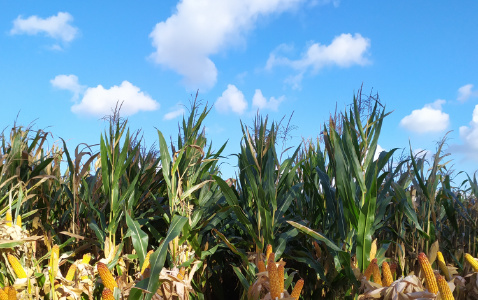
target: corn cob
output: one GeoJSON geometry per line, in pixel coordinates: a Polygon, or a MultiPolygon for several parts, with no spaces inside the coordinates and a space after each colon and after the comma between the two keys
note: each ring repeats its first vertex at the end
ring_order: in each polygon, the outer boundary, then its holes
{"type": "Polygon", "coordinates": [[[108,288],[104,288],[102,294],[102,300],[115,300],[114,295],[113,297],[113,292],[109,289],[108,288]]]}
{"type": "Polygon", "coordinates": [[[185,272],[185,268],[183,267],[181,267],[177,276],[178,279],[183,280],[184,278],[185,272]]]}
{"type": "Polygon", "coordinates": [[[146,269],[149,268],[150,268],[150,261],[149,259],[151,255],[154,251],[152,250],[150,250],[147,254],[143,263],[141,271],[141,274],[143,274],[146,269]]]}
{"type": "Polygon", "coordinates": [[[13,226],[12,225],[12,215],[10,210],[7,210],[5,219],[7,223],[5,224],[9,227],[13,226]]]}
{"type": "Polygon", "coordinates": [[[465,258],[470,265],[471,265],[474,270],[474,272],[478,272],[478,263],[470,254],[466,253],[465,256],[465,258]]]}
{"type": "Polygon", "coordinates": [[[270,293],[271,298],[274,299],[280,297],[281,290],[280,292],[279,276],[277,267],[275,263],[275,255],[272,251],[269,256],[267,267],[269,277],[270,293]]]}
{"type": "Polygon", "coordinates": [[[98,272],[102,280],[104,286],[112,291],[114,291],[114,287],[118,287],[116,282],[113,276],[109,270],[106,264],[99,262],[97,265],[98,272]]]}
{"type": "Polygon", "coordinates": [[[321,256],[321,249],[317,242],[315,241],[313,241],[313,245],[315,250],[316,257],[318,260],[321,256]]]}
{"type": "Polygon", "coordinates": [[[446,265],[446,263],[442,254],[439,250],[437,253],[437,259],[439,267],[443,273],[447,281],[451,279],[449,271],[446,265]]]}
{"type": "Polygon", "coordinates": [[[300,294],[304,284],[304,280],[303,279],[299,279],[301,280],[298,280],[290,296],[292,298],[296,300],[299,298],[300,294]]]}
{"type": "Polygon", "coordinates": [[[437,275],[436,278],[441,297],[442,300],[453,300],[455,299],[453,295],[447,282],[443,276],[439,275],[437,275]]]}
{"type": "Polygon", "coordinates": [[[18,215],[16,221],[16,225],[20,227],[22,226],[22,219],[20,215],[18,215]]]}
{"type": "Polygon", "coordinates": [[[435,276],[429,261],[426,255],[422,252],[421,252],[418,257],[419,263],[422,270],[425,275],[426,284],[429,292],[436,294],[438,293],[438,288],[435,276]]]}
{"type": "Polygon", "coordinates": [[[52,276],[55,278],[58,270],[59,256],[59,247],[58,245],[54,245],[51,250],[49,266],[50,266],[52,276]]]}
{"type": "Polygon", "coordinates": [[[278,277],[279,289],[279,293],[283,293],[284,289],[284,265],[279,265],[278,269],[277,267],[278,277]]]}
{"type": "Polygon", "coordinates": [[[390,270],[394,280],[396,279],[396,274],[397,264],[398,263],[394,262],[390,264],[390,270]]]}
{"type": "Polygon", "coordinates": [[[376,260],[375,258],[372,262],[373,279],[373,283],[374,282],[378,284],[382,285],[381,274],[376,260]]]}
{"type": "Polygon", "coordinates": [[[85,264],[89,264],[89,263],[91,259],[91,255],[88,253],[83,255],[82,263],[85,264]]]}
{"type": "Polygon", "coordinates": [[[10,254],[8,254],[8,260],[13,269],[15,273],[18,278],[27,278],[27,276],[25,271],[16,257],[10,254]]]}
{"type": "Polygon", "coordinates": [[[272,252],[272,245],[268,244],[267,246],[266,253],[266,259],[267,263],[269,261],[269,257],[272,252]]]}
{"type": "Polygon", "coordinates": [[[383,281],[382,285],[385,287],[386,287],[390,286],[393,282],[393,277],[390,268],[389,264],[385,261],[382,264],[383,281]]]}
{"type": "Polygon", "coordinates": [[[76,264],[72,264],[69,269],[67,274],[65,278],[66,280],[71,281],[74,279],[75,273],[77,268],[76,264]]]}
{"type": "Polygon", "coordinates": [[[8,294],[6,293],[5,292],[3,289],[0,289],[0,300],[8,300],[8,294]]]}
{"type": "Polygon", "coordinates": [[[373,264],[374,262],[377,263],[377,259],[373,259],[369,265],[368,266],[364,273],[365,278],[366,280],[370,280],[371,275],[372,277],[373,269],[373,264]]]}
{"type": "Polygon", "coordinates": [[[16,293],[17,295],[16,290],[12,285],[8,290],[8,300],[17,300],[16,293]]]}
{"type": "Polygon", "coordinates": [[[265,272],[266,270],[266,269],[265,265],[263,261],[259,261],[257,265],[259,274],[261,272],[265,272]]]}

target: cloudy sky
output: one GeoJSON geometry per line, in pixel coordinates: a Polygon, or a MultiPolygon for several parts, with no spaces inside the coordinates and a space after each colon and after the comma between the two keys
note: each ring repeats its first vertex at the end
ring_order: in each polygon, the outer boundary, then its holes
{"type": "MultiPolygon", "coordinates": [[[[229,139],[226,155],[238,152],[241,135],[240,120],[250,125],[257,111],[275,120],[294,113],[291,123],[295,126],[289,146],[299,145],[302,139],[315,138],[330,113],[347,107],[362,84],[365,93],[378,93],[382,102],[392,114],[386,119],[379,144],[384,149],[398,148],[408,149],[409,140],[414,149],[434,150],[436,142],[450,130],[448,145],[456,168],[471,172],[478,169],[478,50],[478,2],[469,0],[454,4],[448,1],[235,0],[165,1],[112,1],[90,2],[58,1],[48,2],[0,1],[0,87],[3,95],[0,123],[3,129],[12,125],[18,115],[18,124],[27,125],[35,120],[36,128],[45,128],[52,132],[55,139],[64,138],[71,148],[80,143],[97,144],[106,124],[100,120],[119,100],[124,102],[122,113],[129,118],[130,129],[142,129],[148,145],[157,141],[156,127],[167,136],[177,136],[177,125],[196,90],[203,102],[214,106],[206,122],[206,131],[216,149],[229,139]]],[[[232,174],[236,161],[233,156],[223,165],[226,175],[232,174]]]]}

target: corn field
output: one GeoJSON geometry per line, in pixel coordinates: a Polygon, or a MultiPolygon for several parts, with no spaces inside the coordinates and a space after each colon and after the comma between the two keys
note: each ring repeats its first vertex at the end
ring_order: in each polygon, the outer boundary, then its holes
{"type": "Polygon", "coordinates": [[[194,101],[180,125],[174,144],[158,130],[157,148],[145,149],[139,132],[130,132],[127,120],[121,118],[117,112],[108,119],[108,128],[99,136],[99,146],[79,145],[72,151],[65,142],[53,143],[50,133],[15,124],[10,131],[1,135],[0,193],[0,299],[281,299],[478,299],[477,207],[478,183],[475,175],[465,175],[465,182],[455,182],[444,147],[446,140],[440,142],[432,159],[414,153],[411,144],[399,158],[398,148],[382,152],[375,158],[382,125],[387,119],[387,112],[377,99],[365,99],[359,92],[346,111],[317,126],[318,140],[304,142],[285,152],[279,152],[280,125],[259,115],[251,126],[241,123],[243,136],[237,152],[237,169],[235,178],[223,178],[220,169],[225,145],[213,145],[206,137],[203,123],[211,108],[194,101]],[[368,101],[368,110],[362,105],[368,101]]]}

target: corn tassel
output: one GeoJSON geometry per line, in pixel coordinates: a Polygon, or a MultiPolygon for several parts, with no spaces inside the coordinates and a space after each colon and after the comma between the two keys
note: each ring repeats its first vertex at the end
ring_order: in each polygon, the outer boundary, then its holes
{"type": "Polygon", "coordinates": [[[152,250],[150,250],[147,254],[143,263],[141,271],[141,274],[143,274],[146,269],[149,268],[150,268],[150,261],[149,259],[151,255],[154,251],[152,250]]]}
{"type": "Polygon", "coordinates": [[[185,272],[185,268],[183,267],[181,267],[177,276],[178,279],[183,280],[184,278],[185,272]]]}
{"type": "Polygon", "coordinates": [[[267,263],[269,261],[269,257],[272,252],[272,245],[269,244],[267,247],[266,252],[266,259],[267,263]]]}
{"type": "Polygon", "coordinates": [[[20,215],[18,215],[16,220],[16,224],[17,226],[22,227],[22,219],[20,215]]]}
{"type": "Polygon", "coordinates": [[[453,300],[455,299],[446,280],[443,276],[439,275],[437,275],[436,278],[441,297],[442,300],[453,300]]]}
{"type": "Polygon", "coordinates": [[[116,282],[113,276],[109,270],[106,264],[99,262],[97,265],[98,272],[102,280],[104,286],[113,292],[115,287],[118,287],[116,282]]]}
{"type": "Polygon", "coordinates": [[[77,267],[76,264],[72,264],[70,267],[66,276],[65,279],[69,281],[73,281],[73,279],[74,279],[77,267]]]}
{"type": "Polygon", "coordinates": [[[382,265],[383,281],[382,285],[384,286],[382,287],[387,287],[391,285],[393,282],[393,277],[390,268],[389,264],[387,262],[383,262],[382,265]]]}
{"type": "Polygon", "coordinates": [[[442,254],[439,250],[437,253],[437,258],[439,268],[440,268],[444,275],[447,281],[451,280],[451,277],[448,269],[446,265],[446,263],[442,254]]]}
{"type": "Polygon", "coordinates": [[[279,292],[282,293],[283,293],[284,289],[284,265],[279,265],[279,267],[277,269],[278,274],[279,292]]]}
{"type": "Polygon", "coordinates": [[[269,256],[267,267],[269,277],[270,293],[271,298],[274,299],[280,297],[281,290],[280,292],[279,276],[277,267],[275,263],[275,255],[272,251],[269,256]]]}
{"type": "Polygon", "coordinates": [[[418,257],[419,263],[422,270],[425,276],[426,284],[429,292],[436,294],[438,293],[438,288],[435,276],[429,261],[426,255],[422,252],[421,252],[418,257]]]}
{"type": "Polygon", "coordinates": [[[13,226],[12,225],[12,215],[10,210],[7,210],[5,219],[6,221],[6,225],[9,227],[13,226]]]}
{"type": "Polygon", "coordinates": [[[58,270],[59,256],[59,247],[58,245],[54,245],[51,250],[51,253],[49,265],[51,269],[51,273],[53,277],[54,278],[55,278],[58,270]]]}
{"type": "Polygon", "coordinates": [[[299,279],[301,280],[298,280],[290,296],[292,298],[296,300],[299,298],[300,294],[304,284],[304,280],[303,279],[299,279]]]}
{"type": "Polygon", "coordinates": [[[104,288],[102,294],[102,300],[115,300],[114,295],[113,297],[113,292],[109,289],[108,288],[104,288]]]}
{"type": "Polygon", "coordinates": [[[474,270],[474,272],[478,272],[478,263],[470,254],[466,253],[465,256],[465,258],[470,265],[471,265],[474,270]]]}
{"type": "Polygon", "coordinates": [[[365,279],[368,281],[372,275],[373,271],[373,264],[374,262],[377,263],[377,259],[373,259],[369,265],[368,266],[364,273],[365,279]]]}
{"type": "Polygon", "coordinates": [[[6,293],[5,292],[3,289],[0,289],[0,300],[8,300],[8,294],[6,293]]]}
{"type": "Polygon", "coordinates": [[[27,278],[27,276],[25,271],[16,257],[10,254],[8,254],[8,260],[13,269],[15,273],[18,278],[27,278]]]}
{"type": "Polygon", "coordinates": [[[265,272],[266,270],[266,269],[265,265],[263,261],[259,261],[257,265],[259,274],[261,272],[265,272]]]}
{"type": "Polygon", "coordinates": [[[12,285],[8,290],[8,300],[17,300],[16,293],[17,295],[16,290],[12,285]]]}
{"type": "Polygon", "coordinates": [[[382,285],[381,274],[376,260],[375,258],[372,262],[373,279],[373,283],[374,282],[378,284],[382,285]]]}

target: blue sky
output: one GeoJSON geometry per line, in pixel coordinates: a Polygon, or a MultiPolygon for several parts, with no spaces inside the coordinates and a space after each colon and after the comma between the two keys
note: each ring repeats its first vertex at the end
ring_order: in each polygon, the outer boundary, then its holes
{"type": "MultiPolygon", "coordinates": [[[[257,110],[276,120],[295,111],[291,123],[296,126],[289,146],[297,146],[303,138],[315,138],[335,106],[343,110],[363,83],[364,92],[379,93],[382,102],[392,114],[386,119],[379,144],[383,149],[408,148],[409,140],[414,148],[434,151],[436,142],[450,130],[448,146],[457,169],[474,173],[478,159],[478,17],[478,2],[422,1],[228,0],[186,0],[182,1],[108,1],[94,2],[52,1],[46,2],[24,1],[0,1],[0,87],[3,93],[0,125],[4,128],[12,125],[19,111],[19,124],[27,125],[35,119],[36,128],[48,128],[57,140],[61,137],[68,141],[70,152],[78,143],[97,144],[106,125],[100,118],[109,113],[118,99],[124,101],[123,114],[128,116],[131,130],[142,129],[148,145],[157,141],[156,127],[166,136],[177,136],[177,125],[184,107],[199,88],[199,98],[214,106],[206,122],[207,134],[216,149],[229,139],[226,155],[238,152],[241,135],[240,120],[250,125],[257,110]]],[[[224,174],[230,176],[236,163],[235,157],[225,160],[224,174]]]]}

